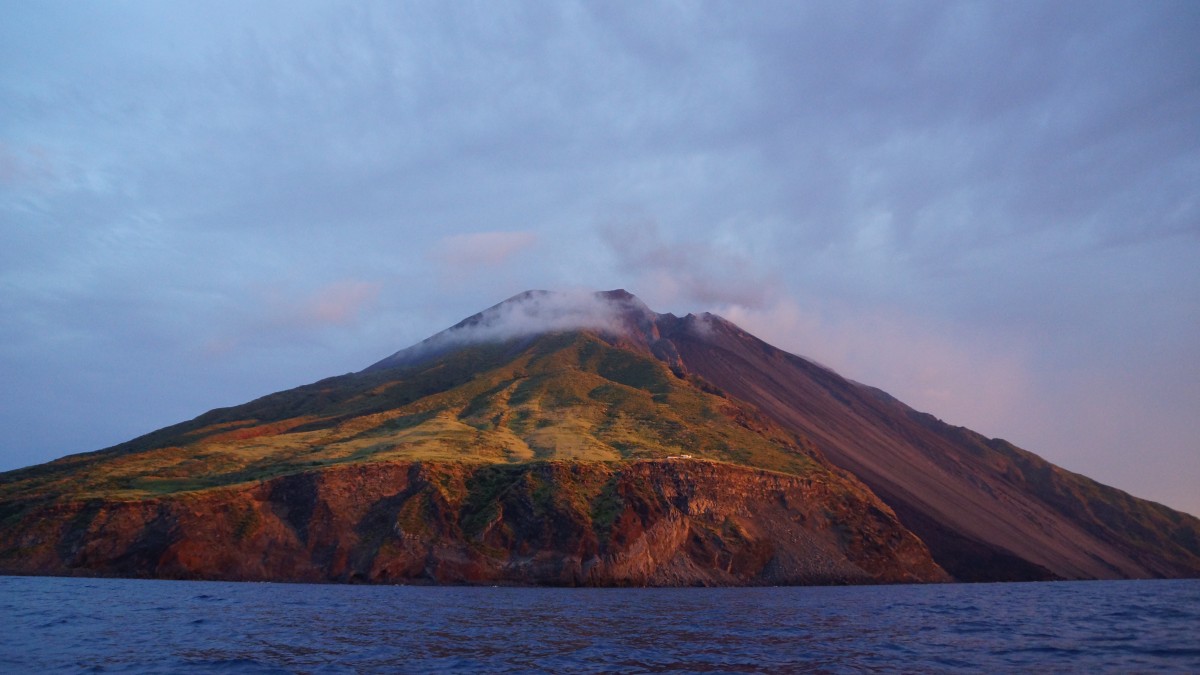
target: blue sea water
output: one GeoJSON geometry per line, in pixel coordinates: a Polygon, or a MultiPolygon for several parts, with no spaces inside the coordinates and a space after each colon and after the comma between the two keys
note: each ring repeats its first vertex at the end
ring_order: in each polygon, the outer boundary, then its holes
{"type": "Polygon", "coordinates": [[[244,672],[248,673],[437,672],[1029,672],[1200,672],[1200,580],[809,588],[622,589],[360,586],[0,577],[0,672],[244,672]]]}

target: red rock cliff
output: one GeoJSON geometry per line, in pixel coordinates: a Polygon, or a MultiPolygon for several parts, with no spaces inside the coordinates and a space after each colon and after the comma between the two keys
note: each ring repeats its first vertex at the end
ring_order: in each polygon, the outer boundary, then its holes
{"type": "Polygon", "coordinates": [[[944,581],[948,576],[931,558],[923,542],[900,525],[892,511],[865,489],[856,491],[810,479],[706,461],[662,460],[607,464],[554,462],[513,465],[426,463],[376,463],[341,466],[257,483],[136,501],[94,501],[30,505],[10,515],[0,545],[0,571],[22,574],[125,576],[198,579],[407,583],[510,583],[568,585],[699,585],[818,584],[944,581]]]}

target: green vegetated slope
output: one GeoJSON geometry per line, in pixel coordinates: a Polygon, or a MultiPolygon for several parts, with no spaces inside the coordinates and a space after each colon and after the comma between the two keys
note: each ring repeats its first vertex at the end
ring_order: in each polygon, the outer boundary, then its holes
{"type": "Polygon", "coordinates": [[[566,332],[496,343],[468,345],[423,364],[335,377],[230,408],[221,409],[106,450],[67,458],[8,474],[0,485],[0,500],[113,498],[132,499],[245,483],[342,464],[389,461],[512,463],[552,459],[605,462],[687,455],[800,475],[821,476],[831,471],[808,441],[784,431],[695,378],[681,378],[653,356],[613,345],[591,332],[566,332]]]}

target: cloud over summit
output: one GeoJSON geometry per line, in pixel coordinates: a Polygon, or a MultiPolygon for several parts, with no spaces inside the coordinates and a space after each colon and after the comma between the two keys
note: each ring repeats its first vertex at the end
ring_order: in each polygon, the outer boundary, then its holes
{"type": "Polygon", "coordinates": [[[548,333],[578,330],[591,330],[614,334],[624,334],[629,328],[628,320],[631,313],[649,315],[650,311],[636,298],[621,292],[594,292],[575,289],[563,291],[532,290],[521,293],[468,318],[459,323],[393,355],[372,367],[386,367],[426,357],[465,344],[495,342],[548,333]]]}

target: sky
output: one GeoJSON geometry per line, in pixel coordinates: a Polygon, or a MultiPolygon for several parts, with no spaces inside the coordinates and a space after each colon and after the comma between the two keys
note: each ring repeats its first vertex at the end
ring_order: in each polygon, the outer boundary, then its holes
{"type": "Polygon", "coordinates": [[[1015,443],[1075,472],[1193,514],[1200,514],[1200,39],[1200,4],[1193,2],[589,2],[0,2],[0,471],[102,448],[216,408],[365,367],[522,290],[628,289],[659,313],[714,311],[780,348],[805,356],[946,420],[1015,443]]]}

